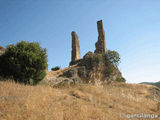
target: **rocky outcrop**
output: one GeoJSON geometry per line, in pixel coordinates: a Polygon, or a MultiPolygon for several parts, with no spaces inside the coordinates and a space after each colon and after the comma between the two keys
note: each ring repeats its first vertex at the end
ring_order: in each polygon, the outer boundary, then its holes
{"type": "Polygon", "coordinates": [[[4,49],[1,45],[0,48],[0,55],[2,55],[5,51],[5,47],[4,49]]]}
{"type": "Polygon", "coordinates": [[[106,57],[106,55],[93,53],[92,52],[88,52],[83,58],[75,67],[70,69],[66,71],[62,74],[61,73],[60,77],[72,78],[70,79],[76,78],[80,78],[83,83],[92,83],[98,85],[100,85],[104,83],[109,83],[111,81],[124,81],[124,78],[122,76],[120,71],[110,62],[108,60],[106,57]]]}
{"type": "Polygon", "coordinates": [[[98,40],[95,45],[96,47],[95,53],[99,53],[106,54],[107,52],[106,45],[105,34],[103,26],[102,20],[101,20],[97,22],[98,36],[98,40]]]}
{"type": "Polygon", "coordinates": [[[77,35],[76,32],[73,31],[71,34],[72,36],[72,49],[71,60],[70,65],[76,64],[78,60],[79,61],[81,59],[80,56],[80,51],[79,40],[77,35]]]}
{"type": "Polygon", "coordinates": [[[69,69],[68,69],[53,79],[53,81],[57,81],[55,85],[60,84],[73,83],[92,83],[98,85],[100,85],[104,83],[109,83],[110,81],[114,81],[125,82],[125,80],[122,76],[121,73],[116,66],[114,66],[112,62],[109,61],[106,54],[107,54],[106,44],[104,28],[103,27],[102,20],[101,20],[97,22],[98,32],[98,40],[95,45],[96,47],[96,49],[94,53],[92,52],[88,52],[81,60],[80,55],[80,49],[78,37],[76,33],[74,32],[72,32],[72,56],[70,64],[69,69]]]}

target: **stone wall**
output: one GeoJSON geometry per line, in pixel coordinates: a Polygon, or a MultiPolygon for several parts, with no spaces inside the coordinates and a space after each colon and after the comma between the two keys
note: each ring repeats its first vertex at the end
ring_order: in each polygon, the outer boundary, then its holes
{"type": "Polygon", "coordinates": [[[97,22],[98,36],[98,40],[95,45],[96,48],[95,53],[99,53],[102,54],[100,53],[105,54],[107,53],[106,45],[105,34],[103,26],[102,20],[101,20],[97,22]]]}
{"type": "Polygon", "coordinates": [[[78,35],[76,34],[77,33],[73,31],[71,34],[72,36],[72,46],[71,59],[70,65],[73,65],[71,64],[76,63],[76,61],[80,60],[81,59],[80,54],[80,49],[78,35]]]}

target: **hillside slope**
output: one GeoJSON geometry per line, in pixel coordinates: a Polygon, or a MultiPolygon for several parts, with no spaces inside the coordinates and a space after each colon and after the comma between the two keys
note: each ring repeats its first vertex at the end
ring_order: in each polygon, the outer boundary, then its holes
{"type": "Polygon", "coordinates": [[[143,82],[139,84],[145,84],[152,85],[156,86],[160,88],[160,81],[158,82],[143,82]]]}
{"type": "Polygon", "coordinates": [[[0,81],[0,120],[6,119],[7,120],[23,120],[27,119],[32,120],[120,120],[120,114],[128,114],[126,113],[137,114],[142,113],[147,114],[151,114],[151,113],[155,114],[160,115],[160,112],[158,106],[158,101],[160,101],[160,89],[156,87],[149,85],[134,84],[116,83],[112,83],[108,85],[104,86],[95,86],[87,84],[80,85],[76,85],[71,87],[59,88],[54,88],[47,86],[43,85],[31,86],[26,86],[9,82],[4,82],[0,81]]]}
{"type": "Polygon", "coordinates": [[[106,57],[106,55],[101,54],[97,54],[90,52],[88,52],[83,58],[83,59],[78,60],[74,65],[70,65],[69,67],[55,71],[47,71],[47,75],[41,83],[45,83],[50,85],[53,86],[59,86],[57,85],[66,83],[68,84],[83,83],[91,83],[95,85],[102,85],[108,83],[112,81],[118,81],[125,82],[125,80],[122,75],[122,74],[118,68],[106,57]]]}

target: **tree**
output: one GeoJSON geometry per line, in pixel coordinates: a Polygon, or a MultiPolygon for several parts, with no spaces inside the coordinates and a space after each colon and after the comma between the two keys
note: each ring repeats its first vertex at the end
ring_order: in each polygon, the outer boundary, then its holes
{"type": "Polygon", "coordinates": [[[8,45],[6,49],[5,53],[0,56],[0,75],[4,77],[11,77],[17,82],[23,83],[26,84],[36,84],[44,78],[46,74],[47,62],[47,58],[46,49],[42,49],[44,48],[40,47],[40,44],[36,42],[32,42],[22,41],[14,45],[8,45]]]}
{"type": "Polygon", "coordinates": [[[50,69],[53,71],[61,70],[60,69],[60,67],[58,66],[55,67],[50,69]]]}
{"type": "Polygon", "coordinates": [[[113,63],[117,68],[120,62],[120,56],[118,52],[113,50],[114,51],[108,50],[107,57],[109,61],[113,63]]]}

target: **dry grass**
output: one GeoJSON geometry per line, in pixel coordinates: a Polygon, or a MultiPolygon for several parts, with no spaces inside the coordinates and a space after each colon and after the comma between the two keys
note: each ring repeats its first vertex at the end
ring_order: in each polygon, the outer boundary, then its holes
{"type": "Polygon", "coordinates": [[[55,71],[47,71],[47,77],[50,77],[57,76],[72,68],[73,68],[77,65],[71,65],[73,66],[66,67],[66,68],[55,71]]]}
{"type": "Polygon", "coordinates": [[[75,67],[77,65],[71,65],[73,66],[66,67],[66,68],[55,71],[47,71],[47,75],[46,76],[40,83],[41,84],[45,84],[52,85],[56,82],[55,81],[59,75],[63,74],[64,72],[70,69],[75,67]]]}
{"type": "Polygon", "coordinates": [[[86,85],[73,86],[68,88],[62,88],[60,89],[42,85],[34,86],[26,86],[9,82],[0,82],[0,120],[120,120],[120,113],[148,113],[159,114],[160,112],[157,108],[158,100],[159,102],[159,97],[150,92],[154,90],[160,90],[150,85],[121,84],[113,83],[104,87],[100,86],[86,85]]]}

